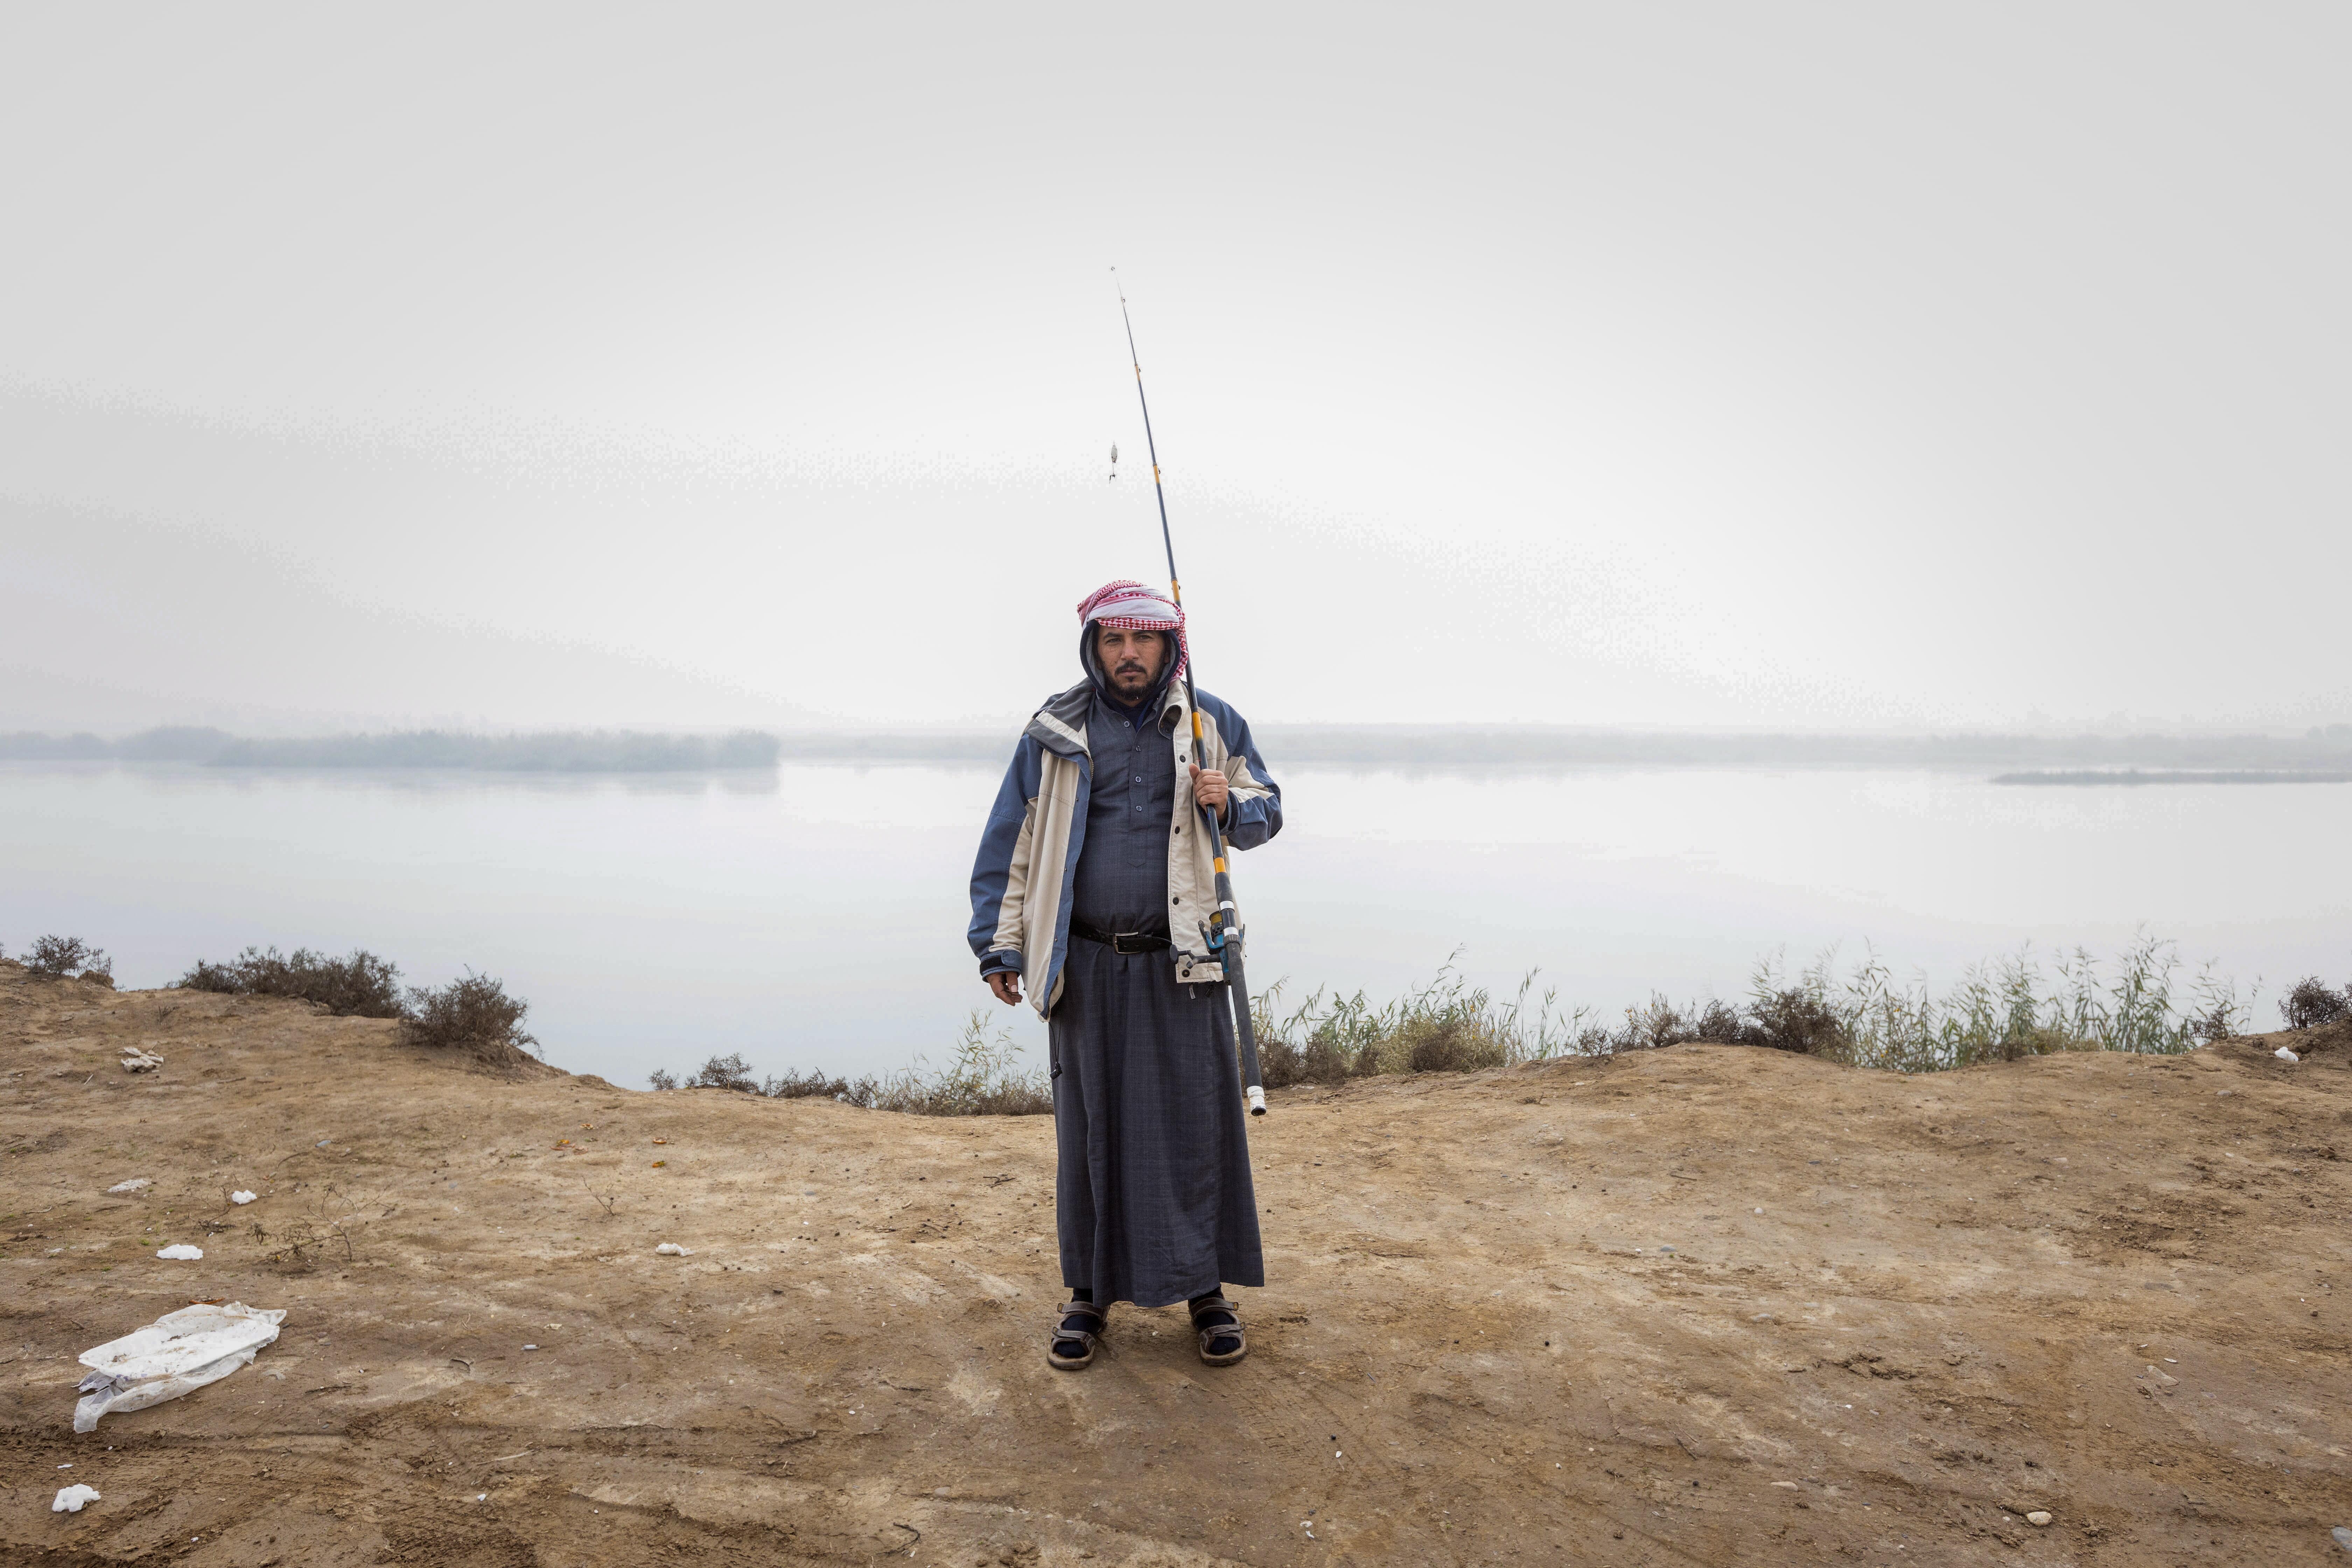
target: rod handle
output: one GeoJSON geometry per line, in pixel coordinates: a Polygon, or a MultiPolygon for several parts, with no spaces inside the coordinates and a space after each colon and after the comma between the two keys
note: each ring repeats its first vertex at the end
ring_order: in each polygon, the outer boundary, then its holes
{"type": "Polygon", "coordinates": [[[1250,1114],[1254,1116],[1263,1116],[1267,1113],[1264,1088],[1252,1084],[1244,1092],[1250,1114]]]}

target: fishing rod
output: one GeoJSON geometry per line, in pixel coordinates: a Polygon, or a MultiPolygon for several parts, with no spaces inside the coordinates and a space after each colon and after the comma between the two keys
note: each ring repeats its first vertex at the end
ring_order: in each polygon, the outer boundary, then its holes
{"type": "MultiPolygon", "coordinates": [[[[1246,1102],[1251,1115],[1265,1116],[1266,1110],[1250,1001],[1244,976],[1243,961],[1244,932],[1233,896],[1224,840],[1215,810],[1199,807],[1211,839],[1217,907],[1202,930],[1213,956],[1223,963],[1239,1043],[1246,1102]]],[[[1176,566],[1161,477],[1128,303],[1113,271],[1137,384],[1174,603],[1181,617],[1182,592],[1176,566]]],[[[1205,765],[1204,737],[1187,639],[1183,679],[1192,737],[1186,762],[1205,765]]]]}

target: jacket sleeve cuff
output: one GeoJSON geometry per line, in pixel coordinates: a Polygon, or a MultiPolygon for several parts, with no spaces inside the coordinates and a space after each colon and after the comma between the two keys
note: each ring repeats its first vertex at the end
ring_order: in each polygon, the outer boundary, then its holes
{"type": "Polygon", "coordinates": [[[980,963],[980,973],[983,977],[999,973],[1018,973],[1022,967],[1022,956],[1018,952],[1008,950],[993,950],[982,955],[980,963]]]}

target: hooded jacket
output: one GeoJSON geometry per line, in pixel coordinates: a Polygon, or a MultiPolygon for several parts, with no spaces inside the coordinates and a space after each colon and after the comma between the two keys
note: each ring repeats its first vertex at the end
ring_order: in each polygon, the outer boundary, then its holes
{"type": "MultiPolygon", "coordinates": [[[[1090,678],[1048,700],[1034,716],[1022,736],[983,831],[971,885],[973,916],[968,937],[983,975],[1008,971],[1020,973],[1032,1006],[1047,1018],[1060,996],[1076,867],[1082,851],[1094,771],[1086,730],[1100,678],[1090,622],[1082,631],[1081,658],[1090,678]]],[[[1191,710],[1181,683],[1169,679],[1157,694],[1157,728],[1179,761],[1169,834],[1170,956],[1181,983],[1217,983],[1225,978],[1203,931],[1215,904],[1213,860],[1184,762],[1191,744],[1191,710]]],[[[1282,825],[1280,795],[1237,711],[1207,692],[1198,692],[1204,769],[1224,773],[1229,782],[1228,815],[1222,825],[1229,850],[1251,849],[1273,837],[1282,825]]]]}

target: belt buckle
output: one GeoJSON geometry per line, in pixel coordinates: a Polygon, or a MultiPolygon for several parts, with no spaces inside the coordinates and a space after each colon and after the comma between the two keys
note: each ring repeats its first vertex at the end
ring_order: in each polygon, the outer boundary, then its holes
{"type": "Polygon", "coordinates": [[[1148,940],[1145,933],[1136,932],[1118,933],[1114,932],[1110,941],[1114,952],[1120,955],[1136,955],[1150,950],[1140,945],[1129,946],[1130,942],[1139,942],[1148,940]]]}

